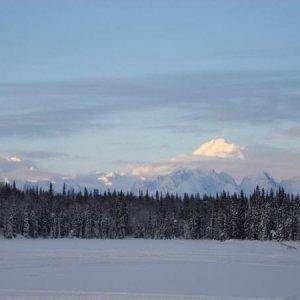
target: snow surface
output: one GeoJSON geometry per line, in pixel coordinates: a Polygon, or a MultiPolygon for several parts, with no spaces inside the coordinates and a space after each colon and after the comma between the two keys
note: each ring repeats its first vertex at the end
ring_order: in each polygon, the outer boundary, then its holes
{"type": "Polygon", "coordinates": [[[209,241],[161,240],[140,240],[136,239],[116,240],[91,240],[69,239],[51,240],[47,239],[30,240],[22,239],[8,240],[0,239],[0,299],[205,299],[209,300],[222,299],[234,300],[241,299],[300,299],[300,243],[290,242],[226,241],[227,242],[209,241]]]}

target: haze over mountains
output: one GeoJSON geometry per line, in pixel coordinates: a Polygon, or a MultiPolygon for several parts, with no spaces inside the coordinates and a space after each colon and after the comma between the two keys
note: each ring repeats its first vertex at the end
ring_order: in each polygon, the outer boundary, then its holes
{"type": "Polygon", "coordinates": [[[217,172],[213,170],[203,170],[199,168],[178,168],[168,174],[145,177],[140,175],[134,175],[131,173],[111,173],[97,172],[72,176],[63,176],[59,174],[42,171],[28,161],[23,161],[17,157],[11,157],[9,158],[1,158],[0,163],[0,181],[13,183],[11,182],[15,181],[18,187],[23,188],[27,186],[38,186],[46,189],[52,181],[55,191],[61,191],[64,183],[68,189],[82,190],[86,187],[90,190],[97,189],[101,192],[109,190],[122,190],[126,192],[132,192],[136,194],[140,191],[148,191],[151,195],[158,191],[164,193],[176,193],[180,195],[187,193],[191,194],[195,193],[211,195],[225,191],[231,193],[239,193],[242,189],[247,196],[254,190],[257,185],[267,191],[272,189],[276,191],[279,187],[283,187],[287,192],[296,194],[300,192],[300,177],[296,177],[278,182],[265,171],[255,176],[250,176],[244,177],[240,183],[237,183],[232,176],[224,172],[217,172]]]}

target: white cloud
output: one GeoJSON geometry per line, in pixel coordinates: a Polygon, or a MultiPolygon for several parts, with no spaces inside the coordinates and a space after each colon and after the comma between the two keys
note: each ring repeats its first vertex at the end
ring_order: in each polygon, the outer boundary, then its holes
{"type": "Polygon", "coordinates": [[[169,164],[166,162],[162,162],[155,164],[155,163],[147,165],[140,165],[133,168],[131,173],[133,174],[131,175],[142,177],[150,177],[156,175],[162,175],[170,173],[174,168],[174,166],[169,164]]]}
{"type": "Polygon", "coordinates": [[[244,159],[244,155],[243,154],[242,149],[233,143],[226,142],[224,138],[220,138],[218,139],[214,139],[210,141],[204,143],[198,148],[193,152],[193,155],[198,156],[210,157],[221,158],[233,158],[244,159]]]}

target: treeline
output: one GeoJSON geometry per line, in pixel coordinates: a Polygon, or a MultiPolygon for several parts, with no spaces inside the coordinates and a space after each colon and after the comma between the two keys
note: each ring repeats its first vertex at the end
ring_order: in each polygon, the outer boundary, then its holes
{"type": "Polygon", "coordinates": [[[257,187],[250,197],[245,197],[243,193],[230,195],[223,193],[214,197],[194,195],[180,197],[176,195],[162,195],[158,193],[154,196],[141,193],[137,196],[130,193],[116,192],[107,192],[101,195],[96,189],[93,193],[85,189],[84,193],[64,190],[59,194],[54,193],[51,185],[48,191],[32,188],[24,191],[18,190],[14,185],[0,184],[0,235],[10,239],[19,235],[29,238],[63,238],[67,237],[86,238],[123,238],[127,237],[159,239],[172,239],[176,238],[189,239],[214,239],[223,240],[228,239],[275,240],[300,240],[300,197],[287,194],[281,189],[275,193],[271,191],[267,193],[257,187]]]}

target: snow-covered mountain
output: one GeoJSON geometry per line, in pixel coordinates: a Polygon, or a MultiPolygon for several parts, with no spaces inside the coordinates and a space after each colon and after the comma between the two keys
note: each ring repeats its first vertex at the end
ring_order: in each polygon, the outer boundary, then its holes
{"type": "Polygon", "coordinates": [[[15,181],[20,183],[18,184],[25,183],[38,183],[40,184],[45,181],[46,182],[52,181],[53,182],[60,179],[62,177],[58,174],[57,174],[41,170],[29,161],[23,160],[16,156],[6,158],[0,157],[0,182],[10,182],[15,181]]]}
{"type": "Polygon", "coordinates": [[[272,189],[275,191],[282,187],[288,192],[296,194],[300,192],[300,182],[299,177],[278,182],[267,173],[263,173],[257,176],[248,176],[243,179],[241,184],[237,184],[231,176],[223,172],[219,173],[215,171],[205,171],[198,169],[187,169],[183,168],[175,171],[167,175],[159,176],[149,179],[139,177],[126,174],[110,173],[94,173],[85,175],[81,175],[73,177],[56,177],[55,180],[26,181],[22,180],[16,180],[17,186],[21,188],[38,185],[46,190],[52,181],[55,191],[61,191],[65,183],[67,189],[73,188],[76,191],[82,190],[86,187],[89,190],[98,189],[100,193],[109,190],[121,190],[131,192],[137,194],[141,191],[147,191],[151,194],[155,194],[156,190],[164,194],[168,192],[175,194],[182,195],[185,193],[198,193],[201,195],[214,195],[223,191],[231,193],[239,193],[242,189],[247,196],[258,186],[266,191],[272,189]]]}
{"type": "Polygon", "coordinates": [[[296,177],[294,177],[288,180],[284,180],[280,182],[280,186],[281,186],[285,189],[283,190],[290,192],[288,193],[296,194],[300,194],[300,176],[296,177]]]}
{"type": "Polygon", "coordinates": [[[122,190],[125,192],[132,192],[136,194],[140,191],[148,191],[151,195],[158,191],[164,193],[170,193],[182,195],[186,193],[214,195],[223,191],[231,193],[243,191],[247,195],[253,192],[257,185],[267,191],[271,189],[275,191],[282,186],[287,192],[296,194],[300,192],[300,177],[296,177],[291,179],[278,182],[272,177],[268,173],[264,172],[256,176],[246,176],[239,185],[231,176],[224,172],[218,173],[214,170],[208,171],[197,169],[180,168],[166,175],[161,175],[150,178],[145,178],[130,174],[97,172],[83,175],[71,176],[63,176],[58,174],[42,171],[35,166],[28,162],[15,157],[9,158],[0,158],[0,182],[11,182],[16,181],[17,187],[22,188],[29,186],[38,186],[45,189],[49,187],[51,181],[56,191],[61,191],[65,183],[67,189],[73,188],[76,191],[83,190],[85,187],[90,190],[97,189],[101,192],[109,190],[122,190]]]}
{"type": "Polygon", "coordinates": [[[256,176],[248,176],[244,178],[239,186],[240,190],[243,190],[245,194],[249,194],[253,192],[256,187],[258,186],[266,191],[270,191],[271,189],[275,191],[279,189],[281,185],[275,181],[275,179],[270,176],[267,172],[264,172],[256,176]]]}
{"type": "MultiPolygon", "coordinates": [[[[210,171],[203,171],[199,169],[191,169],[181,168],[167,175],[157,177],[151,180],[146,180],[141,183],[138,188],[141,190],[148,190],[152,194],[158,191],[164,193],[168,193],[166,192],[182,195],[185,193],[198,193],[202,195],[206,194],[209,195],[214,195],[221,192],[225,190],[231,193],[238,192],[238,187],[236,183],[232,177],[225,173],[216,173],[214,170],[210,171]]],[[[134,187],[133,192],[137,192],[137,187],[134,187]]]]}

